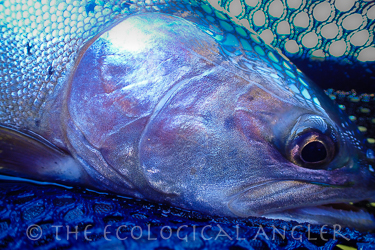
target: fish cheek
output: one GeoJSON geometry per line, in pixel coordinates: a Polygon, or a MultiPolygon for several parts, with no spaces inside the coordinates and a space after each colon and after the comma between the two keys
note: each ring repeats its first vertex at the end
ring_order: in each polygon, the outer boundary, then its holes
{"type": "MultiPolygon", "coordinates": [[[[213,166],[210,165],[210,155],[214,153],[212,144],[216,136],[214,132],[204,124],[204,118],[182,113],[178,114],[171,114],[167,112],[157,115],[148,125],[142,137],[139,145],[140,165],[144,175],[153,189],[165,196],[173,204],[189,209],[198,209],[204,212],[209,212],[207,206],[211,206],[212,199],[208,198],[207,195],[201,192],[202,188],[208,188],[216,172],[213,166]]],[[[216,193],[212,188],[216,189],[212,184],[210,190],[216,193]]],[[[220,179],[216,183],[220,188],[220,179]]]]}
{"type": "Polygon", "coordinates": [[[206,157],[209,153],[208,138],[212,136],[201,121],[197,117],[182,114],[171,116],[160,114],[153,119],[142,136],[140,143],[140,160],[143,171],[149,181],[151,186],[160,192],[171,195],[181,195],[184,190],[194,179],[201,178],[199,175],[201,171],[206,165],[206,157]]]}
{"type": "Polygon", "coordinates": [[[233,216],[227,205],[231,192],[238,192],[238,188],[245,182],[247,186],[254,175],[261,173],[261,160],[260,153],[265,144],[259,143],[252,148],[238,130],[238,120],[232,116],[220,117],[214,111],[209,123],[205,117],[185,112],[178,113],[167,108],[151,120],[142,136],[139,146],[140,162],[141,168],[151,187],[169,198],[170,203],[190,209],[199,209],[200,211],[218,215],[233,216]],[[251,170],[251,166],[256,167],[251,170]]]}

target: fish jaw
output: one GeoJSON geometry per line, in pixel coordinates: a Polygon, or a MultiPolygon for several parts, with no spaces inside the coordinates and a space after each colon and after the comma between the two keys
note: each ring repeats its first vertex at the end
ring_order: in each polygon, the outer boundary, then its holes
{"type": "MultiPolygon", "coordinates": [[[[304,222],[314,224],[325,224],[332,225],[337,224],[343,227],[350,227],[365,231],[375,229],[375,219],[373,215],[365,211],[357,209],[343,210],[339,208],[333,208],[331,204],[347,204],[367,200],[373,200],[375,196],[375,191],[369,189],[369,185],[373,185],[374,180],[366,178],[365,176],[357,176],[358,179],[349,183],[347,182],[342,185],[332,185],[325,183],[313,183],[305,181],[289,180],[272,180],[252,185],[244,191],[233,196],[232,200],[228,204],[229,209],[237,216],[241,217],[258,216],[274,219],[280,219],[290,221],[304,222]]],[[[340,171],[340,175],[345,174],[340,171]]]]}
{"type": "Polygon", "coordinates": [[[275,180],[253,185],[243,192],[237,195],[229,202],[229,206],[234,213],[242,217],[253,216],[259,216],[278,212],[290,209],[305,207],[316,206],[328,204],[353,201],[354,202],[366,199],[368,196],[360,195],[360,191],[358,189],[350,188],[344,186],[340,187],[339,186],[331,187],[327,185],[319,185],[301,181],[291,180],[275,180]],[[343,196],[341,192],[337,191],[341,189],[343,190],[346,188],[350,190],[344,190],[350,194],[343,196]]]}

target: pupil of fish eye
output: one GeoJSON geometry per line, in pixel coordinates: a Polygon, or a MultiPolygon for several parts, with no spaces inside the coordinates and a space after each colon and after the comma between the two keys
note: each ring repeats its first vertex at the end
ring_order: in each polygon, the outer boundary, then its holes
{"type": "Polygon", "coordinates": [[[319,162],[325,160],[327,156],[327,152],[326,148],[323,143],[322,143],[318,141],[314,141],[309,143],[302,149],[301,156],[301,158],[306,162],[312,163],[319,162]]]}

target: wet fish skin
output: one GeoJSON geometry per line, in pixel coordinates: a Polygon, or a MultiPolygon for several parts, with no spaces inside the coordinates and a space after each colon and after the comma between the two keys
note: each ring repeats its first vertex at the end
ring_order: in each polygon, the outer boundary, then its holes
{"type": "MultiPolygon", "coordinates": [[[[191,210],[197,208],[204,212],[228,216],[257,216],[296,207],[371,197],[371,174],[358,172],[356,176],[346,174],[347,170],[358,167],[357,163],[347,163],[347,150],[361,150],[340,135],[348,130],[336,124],[345,118],[328,113],[332,108],[327,97],[318,94],[321,106],[310,101],[302,102],[287,89],[277,88],[272,79],[246,72],[227,62],[227,58],[219,53],[220,44],[185,20],[158,14],[144,14],[129,17],[96,40],[84,52],[66,90],[66,111],[62,105],[62,121],[68,121],[65,129],[69,151],[81,159],[87,172],[94,168],[99,174],[91,174],[100,189],[113,191],[160,201],[167,201],[191,210]],[[324,131],[323,126],[330,127],[340,144],[341,150],[334,161],[320,170],[304,168],[291,163],[272,144],[278,140],[285,141],[278,133],[291,130],[290,126],[306,126],[310,117],[321,123],[315,124],[316,128],[324,131]],[[175,35],[183,32],[185,36],[176,43],[175,35]],[[347,189],[348,195],[336,191],[339,186],[347,189]],[[302,119],[301,124],[293,124],[297,119],[302,119]],[[106,106],[104,110],[97,110],[97,106],[106,106]],[[357,182],[352,188],[347,182],[357,182]],[[262,152],[268,152],[262,161],[262,152]],[[175,72],[172,65],[178,65],[175,72]],[[138,63],[121,63],[121,61],[138,63]]],[[[317,95],[310,90],[311,95],[317,95]]]]}
{"type": "MultiPolygon", "coordinates": [[[[187,117],[179,118],[169,107],[159,106],[160,99],[145,109],[146,117],[149,121],[143,120],[129,133],[126,121],[116,119],[110,120],[116,113],[108,110],[100,115],[95,106],[84,106],[84,97],[100,86],[86,88],[79,79],[87,69],[80,69],[85,61],[88,54],[98,40],[80,54],[80,60],[71,60],[80,64],[67,65],[68,73],[57,80],[58,84],[52,95],[48,96],[37,123],[34,117],[27,128],[41,134],[58,146],[71,152],[96,182],[86,184],[117,192],[169,202],[191,209],[198,207],[203,211],[223,215],[239,216],[260,215],[266,212],[278,211],[279,207],[290,208],[290,197],[294,199],[293,207],[321,204],[321,196],[309,194],[313,190],[326,196],[324,202],[351,200],[361,194],[360,199],[372,197],[374,192],[367,188],[374,182],[365,162],[351,162],[344,156],[345,152],[350,152],[358,158],[363,158],[363,148],[355,144],[359,141],[348,141],[345,136],[360,138],[353,125],[341,125],[350,122],[345,116],[333,114],[338,109],[330,104],[329,100],[311,84],[304,88],[301,83],[290,83],[285,74],[269,67],[270,61],[252,53],[252,61],[245,56],[243,45],[226,43],[226,40],[218,42],[213,36],[205,35],[210,46],[217,49],[201,56],[208,61],[203,63],[203,68],[208,67],[207,82],[192,83],[205,98],[191,98],[197,103],[209,100],[206,109],[196,110],[202,105],[191,105],[192,114],[183,112],[187,117]],[[318,116],[318,120],[338,131],[341,157],[324,169],[314,170],[299,167],[286,160],[280,148],[285,137],[282,131],[290,131],[291,122],[305,117],[318,116]],[[127,159],[120,142],[129,142],[140,144],[134,161],[130,160],[129,169],[124,169],[123,164],[127,159]],[[101,135],[110,128],[114,128],[116,124],[105,124],[118,121],[127,133],[114,133],[104,139],[101,135]],[[167,133],[158,129],[170,130],[183,128],[189,131],[185,134],[178,130],[177,137],[168,142],[167,133]],[[250,191],[261,194],[275,189],[283,192],[276,199],[271,192],[269,197],[254,196],[250,191]],[[347,194],[337,193],[337,186],[345,187],[353,181],[357,186],[347,188],[347,194]],[[188,161],[187,172],[175,169],[176,161],[180,166],[188,161]],[[172,157],[163,165],[157,163],[163,154],[172,157]],[[189,160],[201,154],[202,163],[189,160]],[[200,164],[209,170],[194,168],[200,164]],[[260,170],[260,166],[268,166],[268,170],[260,170]],[[134,136],[142,130],[142,137],[134,136]],[[132,141],[122,136],[133,136],[132,141]],[[206,151],[205,143],[211,151],[215,154],[206,151]],[[264,152],[268,152],[269,159],[264,157],[264,152]],[[147,141],[157,137],[157,142],[147,141]],[[250,61],[250,67],[242,67],[250,61]],[[320,184],[330,185],[335,187],[325,187],[320,184]],[[233,52],[243,52],[241,56],[233,52]],[[305,197],[299,194],[303,190],[305,197]],[[298,90],[291,90],[291,85],[298,90]],[[206,93],[207,88],[213,92],[206,93]],[[202,129],[195,131],[193,127],[202,129]],[[178,154],[171,151],[177,149],[178,154]],[[224,52],[218,53],[221,48],[224,52]]],[[[178,97],[187,100],[180,110],[186,109],[190,89],[183,89],[169,94],[168,104],[179,108],[178,97]]],[[[193,56],[207,51],[190,47],[193,56]]],[[[203,37],[203,30],[194,26],[189,26],[203,37]]],[[[138,78],[143,77],[143,71],[135,71],[138,78]]],[[[163,46],[155,46],[153,51],[159,52],[163,46]]],[[[281,56],[275,55],[276,60],[284,62],[281,56]]],[[[182,42],[181,47],[185,48],[189,45],[182,42]]],[[[298,78],[307,81],[300,73],[298,78]]],[[[268,54],[272,49],[264,47],[268,54]]],[[[124,112],[123,120],[129,114],[124,112]]],[[[140,107],[129,102],[130,106],[140,107]]]]}

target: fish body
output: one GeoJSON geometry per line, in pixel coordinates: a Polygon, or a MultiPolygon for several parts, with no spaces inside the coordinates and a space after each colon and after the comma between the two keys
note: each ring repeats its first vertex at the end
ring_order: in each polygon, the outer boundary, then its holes
{"type": "MultiPolygon", "coordinates": [[[[25,49],[6,57],[7,64],[2,83],[6,87],[1,105],[1,134],[0,155],[3,173],[43,180],[64,182],[171,204],[216,215],[237,217],[260,216],[307,221],[314,223],[336,223],[365,229],[374,228],[374,218],[366,213],[360,213],[361,225],[348,214],[334,212],[319,205],[373,199],[375,194],[373,170],[366,156],[369,151],[362,145],[362,138],[355,126],[326,95],[287,59],[265,43],[254,33],[234,23],[230,24],[228,15],[218,12],[216,20],[209,23],[200,17],[196,2],[156,3],[123,3],[112,6],[112,11],[92,3],[83,7],[77,2],[70,4],[54,2],[56,14],[34,20],[42,29],[48,20],[63,20],[62,16],[70,17],[70,29],[62,29],[67,35],[61,35],[56,24],[36,37],[33,32],[21,35],[15,44],[25,49]],[[80,38],[73,33],[78,29],[84,35],[80,38]],[[81,15],[69,15],[75,8],[81,15]],[[27,57],[23,62],[18,53],[27,57]]],[[[43,7],[38,1],[33,7],[37,11],[43,7]]]]}

